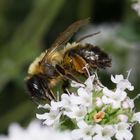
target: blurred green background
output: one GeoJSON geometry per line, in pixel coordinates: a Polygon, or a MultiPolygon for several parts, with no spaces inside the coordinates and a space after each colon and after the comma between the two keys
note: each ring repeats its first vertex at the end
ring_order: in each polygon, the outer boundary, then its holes
{"type": "MultiPolygon", "coordinates": [[[[61,32],[69,25],[76,20],[90,17],[91,23],[94,27],[91,33],[93,33],[97,26],[99,30],[104,26],[105,30],[101,30],[101,35],[96,36],[98,39],[98,44],[108,52],[112,58],[113,64],[112,68],[111,68],[106,71],[102,71],[99,76],[105,85],[109,86],[110,74],[127,74],[126,71],[132,68],[132,72],[130,78],[130,80],[135,87],[134,93],[129,93],[132,98],[140,92],[140,66],[139,62],[140,56],[140,18],[132,8],[132,1],[128,0],[55,0],[0,0],[0,133],[6,133],[9,125],[13,122],[18,122],[22,125],[25,126],[34,118],[37,111],[37,107],[30,99],[24,87],[24,79],[26,76],[29,64],[44,50],[51,45],[51,44],[59,34],[61,32]]],[[[134,130],[135,140],[138,140],[140,136],[140,127],[136,126],[134,130]]],[[[140,99],[136,100],[137,111],[140,111],[140,99]]],[[[86,33],[86,29],[82,32],[86,33]]]]}

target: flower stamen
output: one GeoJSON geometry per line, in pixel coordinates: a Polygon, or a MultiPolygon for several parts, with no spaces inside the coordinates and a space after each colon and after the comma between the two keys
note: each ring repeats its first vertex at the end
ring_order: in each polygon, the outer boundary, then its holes
{"type": "Polygon", "coordinates": [[[105,116],[105,112],[101,111],[100,111],[93,116],[93,120],[97,123],[102,121],[102,120],[105,116]]]}

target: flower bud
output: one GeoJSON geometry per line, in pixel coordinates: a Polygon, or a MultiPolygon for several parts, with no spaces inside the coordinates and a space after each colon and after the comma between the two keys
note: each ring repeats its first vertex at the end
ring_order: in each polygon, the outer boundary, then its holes
{"type": "Polygon", "coordinates": [[[118,114],[118,119],[123,122],[127,122],[128,120],[128,116],[124,115],[125,114],[120,114],[119,116],[118,114]]]}
{"type": "Polygon", "coordinates": [[[103,102],[102,102],[101,98],[97,97],[96,100],[96,106],[98,107],[102,107],[103,106],[103,102]]]}

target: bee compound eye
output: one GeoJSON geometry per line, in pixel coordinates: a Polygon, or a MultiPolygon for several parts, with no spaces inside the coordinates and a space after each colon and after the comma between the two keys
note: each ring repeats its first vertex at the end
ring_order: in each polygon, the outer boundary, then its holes
{"type": "Polygon", "coordinates": [[[45,99],[45,92],[41,81],[40,77],[36,76],[33,76],[27,80],[26,83],[26,87],[28,91],[30,96],[33,98],[36,97],[34,98],[45,99]]]}

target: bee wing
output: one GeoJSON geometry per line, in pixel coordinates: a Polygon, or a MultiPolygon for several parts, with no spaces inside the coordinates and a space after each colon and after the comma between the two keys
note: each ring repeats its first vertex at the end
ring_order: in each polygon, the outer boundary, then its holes
{"type": "Polygon", "coordinates": [[[69,26],[66,30],[59,35],[59,37],[58,37],[47,51],[45,56],[44,57],[45,60],[51,59],[51,57],[55,52],[58,48],[62,47],[62,45],[69,41],[69,40],[75,32],[77,32],[79,29],[80,28],[85,25],[89,22],[89,18],[81,20],[75,22],[69,26]]]}

